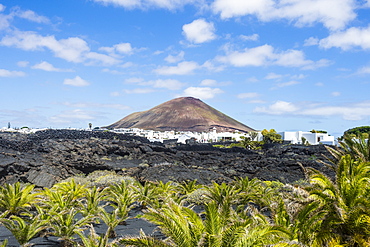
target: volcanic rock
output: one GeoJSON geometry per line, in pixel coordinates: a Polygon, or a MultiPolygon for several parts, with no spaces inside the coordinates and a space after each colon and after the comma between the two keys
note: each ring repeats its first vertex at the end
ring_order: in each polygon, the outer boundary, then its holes
{"type": "Polygon", "coordinates": [[[87,175],[94,171],[103,170],[113,171],[121,175],[131,176],[141,181],[161,181],[166,182],[170,180],[180,181],[197,179],[200,183],[209,184],[213,182],[228,182],[237,177],[258,178],[262,180],[277,180],[287,184],[305,178],[304,167],[311,167],[320,170],[333,177],[334,173],[317,160],[325,160],[325,156],[330,156],[324,145],[311,146],[293,145],[275,145],[267,149],[256,151],[239,148],[216,148],[209,144],[199,144],[193,145],[183,144],[167,146],[161,143],[150,143],[147,139],[128,135],[105,132],[62,130],[48,130],[33,134],[14,134],[0,133],[0,183],[12,183],[17,181],[33,183],[40,187],[48,187],[69,177],[79,175],[87,175]]]}

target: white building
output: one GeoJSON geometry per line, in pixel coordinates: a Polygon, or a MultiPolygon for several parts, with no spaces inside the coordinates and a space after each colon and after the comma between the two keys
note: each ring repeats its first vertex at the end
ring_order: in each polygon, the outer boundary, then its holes
{"type": "Polygon", "coordinates": [[[284,141],[289,141],[293,144],[303,144],[302,142],[302,138],[304,138],[309,144],[314,145],[322,144],[331,145],[335,145],[335,140],[334,136],[331,136],[326,133],[315,133],[299,131],[295,131],[297,132],[281,132],[279,133],[284,141]]]}

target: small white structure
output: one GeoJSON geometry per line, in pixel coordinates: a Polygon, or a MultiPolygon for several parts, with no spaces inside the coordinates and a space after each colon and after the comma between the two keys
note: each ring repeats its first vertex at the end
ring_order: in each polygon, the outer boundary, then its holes
{"type": "Polygon", "coordinates": [[[283,132],[279,133],[284,141],[289,141],[293,144],[303,144],[302,142],[302,138],[306,139],[307,142],[312,145],[324,144],[329,145],[335,145],[335,140],[334,136],[330,136],[326,133],[315,133],[309,132],[297,131],[295,132],[283,132]]]}

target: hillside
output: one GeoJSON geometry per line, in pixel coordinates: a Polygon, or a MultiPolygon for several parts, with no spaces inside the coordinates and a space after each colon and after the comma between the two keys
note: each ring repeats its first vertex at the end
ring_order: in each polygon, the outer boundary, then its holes
{"type": "Polygon", "coordinates": [[[118,121],[106,127],[109,128],[136,128],[163,131],[169,131],[173,130],[180,131],[188,131],[203,132],[212,130],[215,126],[218,132],[225,131],[236,131],[249,132],[255,130],[239,122],[215,109],[198,99],[190,97],[181,97],[166,102],[146,111],[133,113],[118,121]]]}

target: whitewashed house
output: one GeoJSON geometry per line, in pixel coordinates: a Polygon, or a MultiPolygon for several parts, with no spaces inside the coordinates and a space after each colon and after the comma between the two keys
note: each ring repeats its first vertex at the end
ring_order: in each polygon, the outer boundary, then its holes
{"type": "Polygon", "coordinates": [[[329,145],[335,145],[335,140],[334,136],[331,136],[326,133],[315,133],[299,131],[295,131],[297,132],[281,132],[279,133],[284,141],[289,141],[293,144],[303,144],[302,142],[302,138],[306,139],[307,142],[312,145],[324,144],[329,145]]]}

